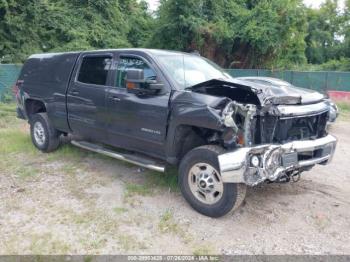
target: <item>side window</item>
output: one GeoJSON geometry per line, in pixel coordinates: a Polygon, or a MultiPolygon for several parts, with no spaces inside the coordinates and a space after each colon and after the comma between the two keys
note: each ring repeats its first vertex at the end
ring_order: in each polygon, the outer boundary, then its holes
{"type": "Polygon", "coordinates": [[[149,67],[149,66],[146,62],[141,59],[133,57],[121,57],[117,65],[115,84],[115,86],[123,88],[127,87],[126,86],[125,84],[126,70],[131,69],[143,69],[144,71],[144,75],[145,79],[150,80],[156,80],[156,74],[153,69],[149,67]]]}
{"type": "Polygon", "coordinates": [[[82,62],[78,76],[78,81],[83,83],[99,85],[106,85],[108,72],[110,68],[112,58],[107,56],[98,56],[94,57],[84,57],[82,62]]]}

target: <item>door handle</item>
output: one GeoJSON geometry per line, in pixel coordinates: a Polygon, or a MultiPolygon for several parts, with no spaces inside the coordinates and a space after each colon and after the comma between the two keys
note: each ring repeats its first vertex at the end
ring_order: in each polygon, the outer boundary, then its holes
{"type": "Polygon", "coordinates": [[[73,95],[78,95],[79,93],[79,91],[75,89],[74,89],[70,91],[70,94],[73,95]]]}
{"type": "Polygon", "coordinates": [[[114,101],[119,102],[117,101],[121,101],[121,99],[116,95],[111,95],[109,98],[114,101]]]}

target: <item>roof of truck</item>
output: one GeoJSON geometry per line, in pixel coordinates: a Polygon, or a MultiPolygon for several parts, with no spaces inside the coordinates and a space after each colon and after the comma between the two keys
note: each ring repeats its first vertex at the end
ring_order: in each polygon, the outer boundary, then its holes
{"type": "Polygon", "coordinates": [[[147,53],[153,55],[173,55],[177,54],[194,55],[196,54],[194,54],[183,52],[171,50],[156,49],[136,48],[123,48],[119,49],[108,49],[94,50],[76,51],[68,52],[48,53],[33,54],[28,58],[47,58],[58,55],[69,54],[74,54],[89,53],[93,53],[113,51],[126,51],[124,52],[133,51],[138,51],[147,53]]]}

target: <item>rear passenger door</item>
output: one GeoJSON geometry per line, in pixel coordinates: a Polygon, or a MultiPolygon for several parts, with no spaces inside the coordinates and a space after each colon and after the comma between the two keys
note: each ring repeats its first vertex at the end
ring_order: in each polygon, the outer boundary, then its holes
{"type": "Polygon", "coordinates": [[[69,125],[74,134],[77,134],[85,138],[99,142],[106,142],[106,128],[107,122],[106,93],[108,89],[110,78],[110,71],[113,55],[109,53],[100,53],[95,53],[83,54],[80,58],[70,83],[67,93],[67,99],[68,119],[69,125]]]}

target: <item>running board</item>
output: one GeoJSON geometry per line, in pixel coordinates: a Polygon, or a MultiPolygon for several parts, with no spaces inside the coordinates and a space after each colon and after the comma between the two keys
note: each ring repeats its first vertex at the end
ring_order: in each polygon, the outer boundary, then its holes
{"type": "Polygon", "coordinates": [[[103,146],[84,141],[78,141],[72,140],[71,143],[76,146],[85,149],[98,153],[114,158],[120,160],[128,162],[145,168],[160,172],[165,172],[165,166],[159,165],[156,161],[151,159],[144,156],[136,155],[121,153],[105,148],[103,146]]]}

